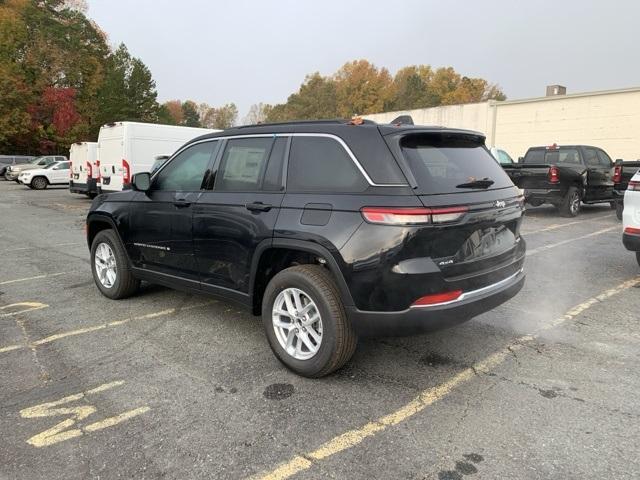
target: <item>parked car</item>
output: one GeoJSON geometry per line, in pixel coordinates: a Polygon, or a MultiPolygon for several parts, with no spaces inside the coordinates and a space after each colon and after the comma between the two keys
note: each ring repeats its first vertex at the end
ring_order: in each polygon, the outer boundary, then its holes
{"type": "Polygon", "coordinates": [[[493,156],[501,165],[505,164],[507,165],[511,165],[515,163],[511,156],[504,150],[496,147],[490,147],[490,151],[493,156]]]}
{"type": "Polygon", "coordinates": [[[63,161],[67,161],[67,158],[63,156],[47,155],[49,156],[41,156],[34,159],[31,162],[27,163],[9,166],[5,173],[5,179],[14,181],[19,184],[18,177],[21,172],[34,169],[41,169],[56,162],[63,161]]]}
{"type": "Polygon", "coordinates": [[[33,189],[40,190],[47,188],[50,185],[68,185],[69,181],[70,163],[69,161],[58,161],[40,169],[32,169],[20,173],[19,177],[19,182],[33,189]]]}
{"type": "Polygon", "coordinates": [[[592,204],[607,202],[615,209],[613,189],[613,163],[608,155],[600,148],[581,145],[572,145],[560,146],[554,145],[546,147],[534,147],[529,149],[521,162],[502,166],[516,186],[524,190],[525,201],[535,207],[547,203],[556,206],[562,216],[573,217],[578,215],[582,203],[592,204]]]}
{"type": "Polygon", "coordinates": [[[173,152],[186,142],[198,136],[218,130],[176,126],[140,123],[132,122],[118,122],[105,125],[100,129],[98,141],[98,155],[100,162],[100,178],[98,185],[102,192],[121,191],[130,181],[132,175],[138,172],[150,172],[156,156],[169,152],[173,152]]]}
{"type": "Polygon", "coordinates": [[[614,181],[614,194],[616,198],[616,214],[618,219],[622,221],[622,216],[624,205],[624,198],[627,187],[630,180],[640,169],[640,161],[623,161],[619,159],[615,162],[613,181],[614,181]]]}
{"type": "Polygon", "coordinates": [[[241,127],[199,137],[180,148],[155,174],[135,173],[131,190],[96,197],[87,218],[87,235],[93,276],[98,289],[108,298],[121,299],[134,294],[142,280],[191,291],[216,295],[241,303],[261,317],[273,352],[288,368],[307,377],[321,377],[341,367],[354,353],[358,335],[397,335],[428,331],[457,324],[490,310],[517,294],[524,282],[525,242],[519,234],[524,208],[523,197],[485,147],[481,133],[435,127],[318,121],[241,127]]]}
{"type": "Polygon", "coordinates": [[[12,156],[4,155],[0,155],[0,177],[4,178],[6,171],[7,167],[15,165],[25,164],[33,160],[36,157],[30,156],[24,156],[18,155],[12,156]]]}
{"type": "Polygon", "coordinates": [[[93,198],[98,194],[97,182],[99,169],[99,162],[97,158],[97,142],[76,142],[70,146],[70,171],[69,188],[71,193],[83,194],[93,198]]]}
{"type": "Polygon", "coordinates": [[[623,243],[627,250],[636,252],[636,260],[640,266],[640,172],[639,170],[629,182],[624,197],[623,224],[623,243]]]}

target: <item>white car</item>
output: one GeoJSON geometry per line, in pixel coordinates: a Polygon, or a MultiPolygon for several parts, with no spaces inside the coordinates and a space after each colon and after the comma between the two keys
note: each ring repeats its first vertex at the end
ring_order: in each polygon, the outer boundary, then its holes
{"type": "Polygon", "coordinates": [[[629,183],[624,197],[623,224],[623,243],[627,250],[635,251],[638,263],[640,266],[640,170],[632,178],[629,183]]]}
{"type": "Polygon", "coordinates": [[[507,164],[505,165],[510,165],[515,163],[511,156],[504,150],[494,146],[489,149],[493,157],[502,165],[507,164]]]}
{"type": "Polygon", "coordinates": [[[19,174],[18,179],[19,182],[34,189],[41,190],[46,188],[50,185],[68,185],[70,178],[70,161],[61,161],[53,163],[45,168],[29,170],[19,174]]]}

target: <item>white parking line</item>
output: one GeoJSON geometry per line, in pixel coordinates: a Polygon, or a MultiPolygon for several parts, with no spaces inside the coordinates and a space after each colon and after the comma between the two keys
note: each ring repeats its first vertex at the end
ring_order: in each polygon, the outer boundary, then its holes
{"type": "Polygon", "coordinates": [[[521,232],[524,235],[528,235],[540,233],[554,230],[567,227],[572,225],[581,224],[588,224],[588,222],[592,220],[596,220],[604,218],[608,218],[612,215],[608,214],[606,215],[602,215],[590,218],[586,220],[582,220],[555,224],[542,228],[529,231],[526,231],[526,229],[522,229],[521,232]]]}
{"type": "MultiPolygon", "coordinates": [[[[7,249],[3,250],[3,252],[14,252],[30,250],[38,250],[43,248],[45,247],[31,246],[29,247],[22,247],[7,249]]],[[[86,243],[80,242],[71,242],[67,243],[59,243],[55,244],[56,247],[69,246],[83,245],[86,243]]]]}
{"type": "Polygon", "coordinates": [[[4,281],[0,282],[0,285],[5,285],[24,282],[29,281],[47,278],[60,276],[72,273],[74,272],[57,272],[59,273],[45,274],[17,279],[4,281]]]}
{"type": "Polygon", "coordinates": [[[0,307],[0,318],[15,316],[28,312],[45,308],[47,308],[49,305],[38,302],[21,302],[7,305],[0,307]],[[4,310],[9,310],[9,312],[5,313],[4,310]]]}
{"type": "Polygon", "coordinates": [[[533,249],[527,250],[526,255],[529,256],[551,249],[573,242],[587,238],[599,235],[615,230],[619,230],[621,228],[618,226],[613,226],[584,235],[565,240],[552,244],[546,245],[533,249]]]}

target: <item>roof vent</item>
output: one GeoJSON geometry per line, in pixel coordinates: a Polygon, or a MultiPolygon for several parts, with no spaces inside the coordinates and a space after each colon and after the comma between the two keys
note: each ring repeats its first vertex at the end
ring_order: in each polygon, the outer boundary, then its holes
{"type": "Polygon", "coordinates": [[[546,96],[548,97],[553,96],[557,96],[566,95],[566,87],[561,85],[550,85],[546,87],[546,96]]]}

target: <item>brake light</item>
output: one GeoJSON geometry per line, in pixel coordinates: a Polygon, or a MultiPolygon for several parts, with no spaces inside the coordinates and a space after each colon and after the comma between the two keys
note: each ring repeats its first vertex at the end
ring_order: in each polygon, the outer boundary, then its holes
{"type": "Polygon", "coordinates": [[[555,143],[551,145],[546,147],[547,150],[554,150],[558,149],[558,145],[555,143]]]}
{"type": "Polygon", "coordinates": [[[73,177],[73,164],[70,160],[69,165],[69,178],[72,179],[73,177]]]}
{"type": "Polygon", "coordinates": [[[100,162],[99,160],[96,160],[96,166],[97,174],[96,179],[99,180],[100,180],[101,177],[100,162]]]}
{"type": "Polygon", "coordinates": [[[640,181],[630,181],[628,185],[627,189],[633,191],[640,191],[640,181]]]}
{"type": "Polygon", "coordinates": [[[427,208],[385,207],[363,207],[361,211],[364,219],[370,223],[389,225],[434,224],[450,222],[460,219],[468,210],[468,207],[427,208]]]}
{"type": "Polygon", "coordinates": [[[613,178],[613,182],[616,183],[620,183],[620,182],[622,179],[622,166],[618,165],[619,166],[615,166],[613,178]]]}
{"type": "Polygon", "coordinates": [[[92,166],[90,162],[86,162],[87,169],[88,173],[88,178],[92,178],[92,166]]]}
{"type": "Polygon", "coordinates": [[[130,183],[130,167],[128,163],[125,159],[122,160],[123,174],[123,184],[127,184],[130,183]]]}
{"type": "Polygon", "coordinates": [[[624,233],[629,234],[636,235],[640,235],[640,228],[631,227],[627,227],[624,229],[624,233]]]}
{"type": "Polygon", "coordinates": [[[559,183],[560,179],[559,178],[559,171],[557,166],[552,166],[549,168],[548,175],[548,179],[550,183],[554,184],[559,183]]]}
{"type": "Polygon", "coordinates": [[[458,299],[462,294],[462,290],[456,290],[454,291],[446,292],[435,294],[427,295],[422,297],[417,300],[411,305],[412,307],[429,306],[450,302],[458,299]]]}

